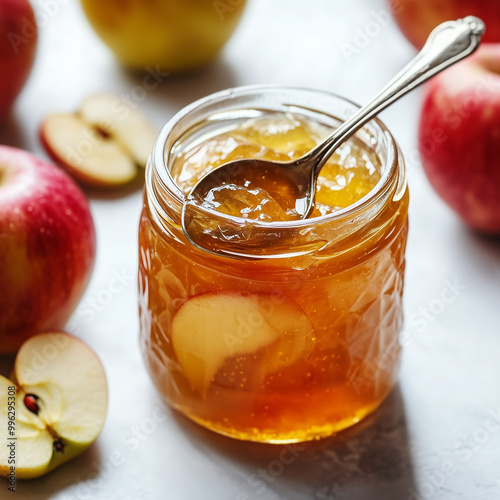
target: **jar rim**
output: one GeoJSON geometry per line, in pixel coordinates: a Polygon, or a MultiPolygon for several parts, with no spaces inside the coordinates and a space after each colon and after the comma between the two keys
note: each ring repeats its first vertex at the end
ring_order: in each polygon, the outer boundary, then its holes
{"type": "MultiPolygon", "coordinates": [[[[395,140],[384,123],[377,118],[373,118],[361,130],[372,124],[381,132],[387,144],[386,151],[386,160],[382,165],[382,175],[376,185],[364,196],[354,203],[332,213],[311,218],[288,221],[269,221],[251,220],[221,213],[207,208],[202,209],[211,219],[228,224],[250,225],[260,231],[300,231],[317,224],[338,223],[351,220],[369,209],[372,205],[385,198],[388,193],[394,191],[393,201],[403,197],[406,186],[406,181],[403,162],[402,177],[399,173],[400,153],[395,140]]],[[[320,96],[346,104],[357,110],[361,107],[356,103],[339,95],[326,91],[303,87],[285,86],[277,84],[260,84],[231,88],[214,93],[193,102],[179,111],[165,124],[155,143],[148,169],[155,172],[149,172],[173,200],[173,204],[182,209],[187,197],[175,182],[170,172],[166,154],[167,142],[176,124],[203,107],[247,96],[275,92],[302,93],[320,96]]],[[[148,197],[155,196],[152,179],[146,174],[146,188],[148,197]]],[[[311,109],[339,120],[345,119],[333,115],[323,109],[311,109]]],[[[157,210],[162,208],[162,203],[154,204],[157,210]]],[[[167,214],[162,214],[164,219],[167,214]]]]}

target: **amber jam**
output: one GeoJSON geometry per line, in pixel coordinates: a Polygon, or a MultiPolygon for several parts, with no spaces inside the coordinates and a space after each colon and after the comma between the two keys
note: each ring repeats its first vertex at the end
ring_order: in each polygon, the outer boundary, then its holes
{"type": "Polygon", "coordinates": [[[217,256],[191,245],[181,231],[181,212],[187,194],[201,176],[224,162],[241,158],[263,158],[284,161],[298,157],[313,147],[357,107],[334,95],[309,90],[274,87],[248,87],[215,94],[188,107],[169,122],[161,133],[148,166],[144,208],[139,230],[139,278],[142,351],[153,381],[168,402],[191,419],[215,431],[239,439],[275,443],[302,441],[328,436],[359,421],[378,406],[393,386],[399,361],[408,200],[403,159],[389,132],[379,121],[373,121],[338,149],[321,172],[313,215],[300,222],[266,191],[266,184],[214,188],[204,206],[210,243],[230,250],[217,256]]]}

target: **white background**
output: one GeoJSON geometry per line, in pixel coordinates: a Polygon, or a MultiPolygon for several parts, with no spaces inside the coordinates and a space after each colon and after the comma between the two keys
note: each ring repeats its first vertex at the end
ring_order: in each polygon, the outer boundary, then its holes
{"type": "MultiPolygon", "coordinates": [[[[105,365],[110,387],[109,414],[101,437],[86,453],[42,479],[18,483],[18,492],[11,498],[39,500],[46,499],[150,500],[364,499],[450,499],[483,500],[500,498],[500,299],[500,245],[470,233],[432,191],[417,160],[416,129],[421,94],[417,91],[385,112],[382,117],[399,142],[409,163],[411,203],[405,298],[406,320],[403,362],[398,385],[378,412],[361,424],[335,438],[295,448],[296,459],[284,466],[280,447],[244,444],[211,434],[164,408],[148,378],[139,352],[136,279],[137,257],[137,228],[141,205],[141,190],[117,197],[89,195],[98,237],[97,263],[90,286],[74,318],[73,329],[96,350],[105,365]],[[128,275],[125,287],[91,319],[82,311],[109,297],[108,283],[115,273],[128,275]],[[444,305],[439,299],[451,281],[461,286],[452,303],[444,305]],[[421,309],[431,306],[438,313],[423,321],[421,309]]],[[[363,103],[416,53],[387,16],[383,0],[251,0],[241,25],[217,63],[199,74],[181,78],[169,77],[140,103],[160,128],[181,107],[204,95],[231,86],[266,83],[306,86],[332,91],[363,103]],[[362,48],[360,34],[364,31],[371,33],[362,48]],[[346,44],[359,48],[348,57],[346,44]]],[[[90,28],[77,1],[39,0],[33,2],[40,16],[40,43],[35,68],[9,122],[0,132],[0,142],[25,148],[45,157],[37,136],[40,121],[50,112],[75,110],[89,92],[105,90],[140,96],[141,79],[124,71],[90,28]],[[53,13],[43,15],[50,3],[53,13]]],[[[0,498],[10,498],[6,484],[0,486],[0,498]]],[[[9,360],[4,360],[2,372],[7,375],[9,360]]]]}

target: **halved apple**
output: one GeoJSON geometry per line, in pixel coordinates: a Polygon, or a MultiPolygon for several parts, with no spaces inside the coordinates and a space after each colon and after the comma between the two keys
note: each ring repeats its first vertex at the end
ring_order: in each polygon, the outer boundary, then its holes
{"type": "Polygon", "coordinates": [[[48,116],[41,125],[40,132],[41,141],[50,156],[80,182],[88,186],[101,188],[122,186],[134,180],[138,174],[138,167],[145,167],[157,135],[157,130],[140,110],[129,105],[111,94],[97,94],[86,98],[78,114],[55,113],[48,116]]]}
{"type": "MultiPolygon", "coordinates": [[[[99,435],[106,417],[108,393],[105,373],[102,365],[96,354],[82,341],[66,333],[58,332],[37,335],[26,341],[18,352],[11,381],[0,375],[0,399],[5,402],[0,407],[0,426],[7,431],[10,414],[7,406],[9,387],[15,387],[15,413],[14,436],[7,436],[7,443],[14,437],[16,477],[20,479],[40,477],[84,451],[99,435]]],[[[10,469],[9,459],[10,449],[3,445],[0,449],[0,474],[7,475],[10,469]]]]}
{"type": "Polygon", "coordinates": [[[180,365],[195,391],[205,392],[219,369],[228,358],[239,355],[249,355],[269,346],[269,351],[260,362],[259,373],[261,378],[296,362],[302,356],[307,356],[313,348],[314,329],[307,316],[298,305],[288,300],[284,302],[276,300],[270,294],[242,294],[221,292],[204,294],[193,297],[184,303],[173,318],[172,325],[172,344],[180,365]]]}
{"type": "Polygon", "coordinates": [[[106,132],[129,153],[138,166],[145,167],[157,136],[158,132],[145,115],[137,109],[125,104],[112,94],[103,93],[90,96],[83,101],[80,111],[81,118],[88,124],[106,132]]]}
{"type": "Polygon", "coordinates": [[[84,184],[94,187],[114,187],[129,183],[137,176],[137,168],[130,156],[119,143],[102,134],[77,116],[68,114],[52,114],[47,117],[41,126],[41,134],[42,142],[53,160],[66,169],[75,179],[84,184]]]}

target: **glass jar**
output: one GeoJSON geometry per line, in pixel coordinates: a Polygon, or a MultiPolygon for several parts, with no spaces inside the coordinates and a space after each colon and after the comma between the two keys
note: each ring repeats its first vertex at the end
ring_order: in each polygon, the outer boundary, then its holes
{"type": "Polygon", "coordinates": [[[333,128],[357,110],[358,106],[333,94],[313,90],[270,86],[251,86],[220,92],[192,104],[172,118],[160,133],[146,171],[146,185],[139,234],[139,297],[142,353],[154,383],[167,402],[188,417],[211,430],[236,438],[271,443],[297,442],[328,436],[357,422],[378,407],[394,385],[400,354],[399,334],[403,323],[402,300],[406,248],[408,195],[403,157],[388,129],[378,120],[372,120],[356,134],[362,145],[379,157],[382,166],[381,177],[375,188],[357,202],[335,213],[301,221],[273,222],[250,221],[215,212],[210,213],[213,222],[237,227],[240,223],[257,232],[266,246],[257,247],[241,245],[231,255],[215,255],[190,245],[181,230],[181,212],[186,198],[169,173],[177,156],[203,136],[236,127],[238,123],[266,111],[297,113],[333,128]]]}

